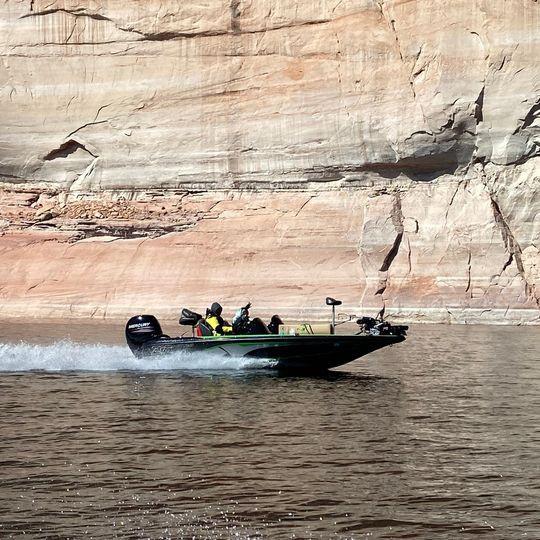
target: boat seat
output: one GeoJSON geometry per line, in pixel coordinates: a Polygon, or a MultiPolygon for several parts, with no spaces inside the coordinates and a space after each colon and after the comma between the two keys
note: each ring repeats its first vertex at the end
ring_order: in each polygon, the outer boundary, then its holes
{"type": "Polygon", "coordinates": [[[195,327],[197,335],[200,336],[213,336],[214,334],[212,328],[202,319],[200,320],[199,320],[195,327]]]}
{"type": "Polygon", "coordinates": [[[256,317],[250,321],[249,326],[248,334],[255,335],[260,335],[271,334],[271,332],[265,323],[261,319],[256,317]]]}
{"type": "Polygon", "coordinates": [[[329,297],[327,297],[326,300],[326,304],[330,306],[337,306],[342,305],[342,301],[329,297]]]}
{"type": "Polygon", "coordinates": [[[201,315],[186,308],[181,310],[181,315],[179,319],[179,324],[187,326],[195,327],[198,322],[202,319],[201,315]]]}

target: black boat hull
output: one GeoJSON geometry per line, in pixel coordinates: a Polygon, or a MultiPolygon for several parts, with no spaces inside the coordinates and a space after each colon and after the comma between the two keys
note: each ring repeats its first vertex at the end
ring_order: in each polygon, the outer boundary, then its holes
{"type": "Polygon", "coordinates": [[[302,335],[298,336],[262,335],[258,336],[205,337],[173,338],[163,337],[149,340],[141,344],[128,343],[134,354],[139,357],[148,357],[178,353],[202,353],[225,357],[255,358],[269,360],[268,367],[281,370],[324,371],[350,362],[374,351],[403,341],[406,337],[399,335],[302,335]]]}

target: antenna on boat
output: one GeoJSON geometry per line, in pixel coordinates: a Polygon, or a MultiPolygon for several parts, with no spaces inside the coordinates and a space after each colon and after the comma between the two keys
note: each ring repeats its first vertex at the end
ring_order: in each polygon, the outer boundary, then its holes
{"type": "Polygon", "coordinates": [[[332,306],[332,333],[334,330],[336,325],[335,316],[335,307],[341,305],[343,301],[337,300],[331,297],[327,297],[326,300],[326,304],[330,306],[332,306]]]}

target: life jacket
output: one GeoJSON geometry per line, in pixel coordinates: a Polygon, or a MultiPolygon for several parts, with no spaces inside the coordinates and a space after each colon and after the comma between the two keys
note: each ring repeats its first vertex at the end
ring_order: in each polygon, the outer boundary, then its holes
{"type": "Polygon", "coordinates": [[[232,333],[232,327],[224,323],[223,319],[212,314],[209,314],[205,320],[207,324],[211,327],[214,335],[216,336],[225,334],[232,333]]]}

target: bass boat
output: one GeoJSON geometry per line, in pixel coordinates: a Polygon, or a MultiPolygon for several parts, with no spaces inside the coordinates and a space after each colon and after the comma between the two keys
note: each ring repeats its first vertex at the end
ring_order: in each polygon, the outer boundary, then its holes
{"type": "MultiPolygon", "coordinates": [[[[409,327],[392,325],[384,320],[365,317],[348,316],[347,320],[336,323],[335,308],[342,303],[328,296],[325,303],[332,307],[332,322],[327,324],[266,325],[259,319],[249,320],[248,310],[250,304],[238,312],[233,323],[233,334],[215,335],[202,316],[187,309],[183,309],[179,323],[192,328],[192,336],[170,337],[164,334],[158,320],[152,315],[140,315],[133,317],[127,322],[125,332],[128,346],[136,357],[148,357],[179,352],[190,353],[202,353],[225,357],[238,357],[269,360],[267,367],[281,370],[324,371],[345,364],[379,349],[404,341],[409,327]],[[360,331],[353,335],[335,334],[336,326],[355,319],[360,331]]],[[[274,315],[271,322],[282,321],[274,315]]]]}

